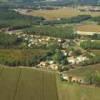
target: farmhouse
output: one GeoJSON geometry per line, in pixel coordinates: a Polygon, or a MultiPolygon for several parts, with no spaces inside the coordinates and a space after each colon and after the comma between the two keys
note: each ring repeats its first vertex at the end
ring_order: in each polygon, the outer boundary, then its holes
{"type": "Polygon", "coordinates": [[[68,82],[77,83],[84,84],[85,83],[84,78],[76,76],[72,76],[65,73],[62,73],[61,76],[62,79],[68,82]]]}
{"type": "Polygon", "coordinates": [[[61,78],[66,81],[69,81],[69,76],[65,74],[61,74],[61,78]]]}
{"type": "Polygon", "coordinates": [[[84,61],[90,60],[86,57],[81,55],[82,56],[73,57],[75,56],[68,57],[67,59],[70,64],[78,64],[84,61]]]}
{"type": "Polygon", "coordinates": [[[71,82],[78,83],[82,83],[80,84],[85,83],[83,78],[79,77],[77,77],[73,76],[71,80],[71,82]]]}
{"type": "Polygon", "coordinates": [[[54,70],[58,70],[58,64],[56,64],[52,61],[44,61],[40,62],[37,66],[37,67],[45,69],[47,68],[48,69],[54,70]]]}
{"type": "Polygon", "coordinates": [[[68,57],[67,59],[70,64],[76,64],[76,60],[75,57],[71,56],[73,57],[68,57]]]}

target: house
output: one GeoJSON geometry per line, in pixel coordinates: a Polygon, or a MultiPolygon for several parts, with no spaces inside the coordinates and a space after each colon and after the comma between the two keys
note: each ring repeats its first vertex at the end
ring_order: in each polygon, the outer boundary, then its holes
{"type": "Polygon", "coordinates": [[[54,61],[52,60],[47,62],[50,64],[54,64],[54,61]]]}
{"type": "Polygon", "coordinates": [[[67,82],[78,83],[82,84],[86,83],[84,79],[84,78],[76,76],[67,75],[66,73],[62,73],[61,75],[61,79],[67,81],[67,82]]]}
{"type": "Polygon", "coordinates": [[[89,60],[87,57],[81,55],[81,56],[76,57],[76,64],[78,64],[84,61],[89,60]]]}
{"type": "Polygon", "coordinates": [[[81,55],[81,56],[76,57],[72,56],[67,58],[68,62],[71,64],[78,64],[84,61],[89,60],[90,59],[86,57],[81,55]]]}
{"type": "Polygon", "coordinates": [[[73,76],[71,80],[71,82],[76,83],[84,83],[84,79],[80,77],[73,76]]]}
{"type": "Polygon", "coordinates": [[[50,68],[52,70],[58,70],[58,65],[56,64],[52,64],[47,67],[50,68]]]}
{"type": "Polygon", "coordinates": [[[62,74],[61,77],[63,80],[68,81],[69,81],[69,76],[65,74],[62,74]]]}
{"type": "Polygon", "coordinates": [[[40,68],[45,68],[53,70],[58,70],[58,65],[56,63],[55,65],[53,61],[47,62],[49,61],[43,61],[41,62],[36,66],[40,68]]]}
{"type": "Polygon", "coordinates": [[[61,50],[61,51],[64,55],[65,56],[69,55],[68,54],[66,50],[61,50]]]}
{"type": "Polygon", "coordinates": [[[39,68],[43,68],[47,67],[47,63],[42,61],[43,62],[41,62],[37,65],[39,68]]]}
{"type": "Polygon", "coordinates": [[[76,60],[75,57],[71,56],[73,57],[68,57],[67,59],[70,64],[76,64],[76,60]]]}

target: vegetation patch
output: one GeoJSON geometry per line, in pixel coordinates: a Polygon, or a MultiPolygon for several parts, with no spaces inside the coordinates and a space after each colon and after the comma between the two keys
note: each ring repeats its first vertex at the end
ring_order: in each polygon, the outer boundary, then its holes
{"type": "Polygon", "coordinates": [[[37,49],[32,49],[34,50],[30,49],[23,49],[25,50],[17,49],[0,49],[0,64],[2,64],[12,66],[22,66],[20,65],[25,66],[32,66],[37,64],[47,52],[47,50],[37,49]]]}
{"type": "Polygon", "coordinates": [[[41,35],[44,36],[42,35],[47,36],[49,36],[63,38],[68,38],[73,39],[76,35],[74,32],[73,28],[69,26],[65,27],[54,26],[46,25],[47,26],[44,25],[42,26],[33,26],[32,28],[28,28],[24,30],[24,33],[29,34],[41,35]]]}

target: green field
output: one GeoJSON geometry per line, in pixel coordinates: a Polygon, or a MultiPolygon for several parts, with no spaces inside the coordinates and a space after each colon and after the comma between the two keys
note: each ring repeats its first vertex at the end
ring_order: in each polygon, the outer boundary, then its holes
{"type": "Polygon", "coordinates": [[[93,64],[95,65],[90,65],[78,68],[71,70],[68,72],[66,72],[70,75],[76,76],[80,76],[85,77],[83,76],[87,75],[88,72],[90,72],[96,71],[100,72],[100,64],[93,64]]]}
{"type": "Polygon", "coordinates": [[[58,87],[59,85],[59,89],[58,89],[60,94],[59,95],[60,100],[100,100],[100,88],[96,87],[87,86],[83,85],[73,84],[69,84],[65,82],[57,81],[59,82],[58,87]]]}
{"type": "Polygon", "coordinates": [[[0,100],[58,100],[56,84],[56,78],[54,73],[50,72],[41,71],[33,69],[25,68],[27,69],[23,68],[12,68],[0,67],[0,100]]]}
{"type": "MultiPolygon", "coordinates": [[[[58,77],[58,83],[57,81],[58,85],[59,95],[60,100],[100,100],[100,87],[96,87],[92,85],[93,86],[89,85],[83,85],[85,84],[80,85],[76,83],[69,83],[65,81],[61,81],[58,77]]],[[[89,72],[94,72],[94,71],[98,72],[96,71],[100,72],[100,64],[96,64],[94,65],[90,65],[82,68],[82,67],[71,70],[66,73],[66,74],[76,77],[85,77],[83,78],[87,77],[85,76],[88,75],[89,72]]]]}
{"type": "Polygon", "coordinates": [[[21,49],[0,49],[0,64],[13,66],[16,65],[18,66],[23,65],[23,66],[28,65],[26,66],[30,65],[29,66],[33,65],[37,63],[40,57],[44,56],[48,51],[43,49],[23,49],[25,50],[21,49]]]}
{"type": "Polygon", "coordinates": [[[100,50],[91,50],[91,52],[97,56],[100,56],[100,50]]]}
{"type": "Polygon", "coordinates": [[[70,84],[66,82],[61,81],[58,77],[56,80],[56,74],[52,72],[48,72],[40,70],[38,70],[30,68],[17,68],[19,67],[14,68],[10,67],[0,67],[0,100],[100,100],[100,88],[96,87],[89,86],[83,85],[74,84],[70,84]]]}

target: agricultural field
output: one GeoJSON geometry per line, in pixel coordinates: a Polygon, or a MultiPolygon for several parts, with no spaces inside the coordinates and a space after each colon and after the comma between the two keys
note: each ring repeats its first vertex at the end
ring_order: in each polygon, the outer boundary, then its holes
{"type": "MultiPolygon", "coordinates": [[[[99,96],[100,90],[100,88],[96,87],[89,86],[83,85],[74,84],[61,81],[59,77],[55,77],[59,75],[57,75],[53,72],[45,71],[36,69],[28,68],[19,68],[17,67],[15,68],[3,66],[4,67],[0,67],[0,100],[91,100],[100,100],[100,94],[99,96]]],[[[100,66],[98,65],[97,65],[95,66],[100,66]]]]}
{"type": "Polygon", "coordinates": [[[88,12],[90,11],[83,12],[77,9],[78,8],[66,7],[67,8],[63,7],[65,8],[61,8],[54,10],[34,10],[30,12],[24,13],[28,15],[39,16],[43,17],[49,20],[51,20],[59,18],[68,18],[80,15],[87,15],[96,16],[100,16],[100,13],[98,12],[88,12]]]}
{"type": "Polygon", "coordinates": [[[63,82],[59,80],[58,83],[58,85],[59,89],[58,87],[59,95],[60,100],[100,100],[100,88],[96,87],[93,87],[84,85],[72,84],[64,82],[63,82]]]}
{"type": "Polygon", "coordinates": [[[82,67],[71,70],[67,72],[69,75],[75,76],[79,76],[83,77],[87,75],[89,71],[90,72],[96,72],[96,71],[100,72],[100,64],[96,64],[92,65],[89,65],[82,67]]]}
{"type": "Polygon", "coordinates": [[[71,39],[75,38],[76,33],[75,35],[74,32],[74,31],[72,26],[62,26],[56,25],[58,26],[53,26],[53,27],[49,25],[42,25],[40,26],[32,26],[31,28],[27,28],[24,30],[22,31],[26,34],[30,34],[44,36],[49,36],[59,38],[66,38],[71,39]]]}
{"type": "Polygon", "coordinates": [[[97,56],[100,56],[100,50],[91,50],[91,52],[97,56]]]}
{"type": "Polygon", "coordinates": [[[92,24],[83,24],[81,25],[77,25],[76,28],[77,31],[88,32],[99,32],[100,34],[100,25],[92,24]]]}
{"type": "Polygon", "coordinates": [[[23,65],[28,66],[29,64],[29,66],[33,65],[37,63],[39,59],[47,53],[47,50],[39,49],[23,49],[25,50],[21,49],[0,49],[0,64],[2,64],[12,66],[17,66],[21,65],[25,66],[23,65]]]}
{"type": "Polygon", "coordinates": [[[57,88],[56,85],[56,75],[52,72],[41,71],[39,70],[27,68],[14,68],[0,67],[0,100],[58,100],[57,88]]]}

